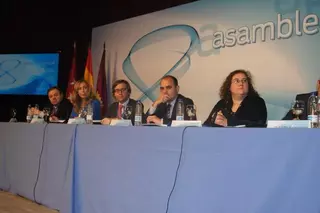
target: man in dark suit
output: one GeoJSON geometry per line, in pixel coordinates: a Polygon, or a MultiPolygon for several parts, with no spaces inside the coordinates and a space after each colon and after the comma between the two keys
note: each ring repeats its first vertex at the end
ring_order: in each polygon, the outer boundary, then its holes
{"type": "MultiPolygon", "coordinates": [[[[309,97],[313,94],[319,97],[320,97],[320,80],[318,80],[317,83],[317,91],[311,92],[309,93],[299,94],[296,96],[296,100],[300,100],[304,102],[305,106],[305,107],[302,114],[299,117],[300,120],[305,120],[309,119],[306,117],[308,116],[307,113],[308,105],[307,107],[309,97]]],[[[295,119],[295,115],[293,113],[291,109],[285,116],[282,120],[293,120],[295,119]]]]}
{"type": "MultiPolygon", "coordinates": [[[[133,125],[134,125],[135,113],[136,105],[137,101],[135,100],[130,98],[131,92],[131,87],[128,81],[122,79],[114,82],[112,86],[112,92],[113,96],[116,101],[109,106],[108,109],[106,116],[101,122],[102,124],[106,124],[106,125],[110,124],[112,119],[130,119],[131,120],[133,125]],[[129,105],[130,106],[132,110],[130,116],[127,118],[126,115],[127,117],[126,108],[127,110],[129,105]]],[[[144,121],[144,115],[142,115],[142,121],[144,121]]],[[[142,111],[143,113],[143,108],[142,111]]]]}
{"type": "Polygon", "coordinates": [[[160,84],[160,95],[158,99],[154,102],[150,108],[147,113],[148,117],[147,118],[147,123],[164,124],[171,125],[172,120],[176,120],[176,112],[177,104],[179,99],[183,101],[184,105],[184,120],[188,120],[190,119],[186,111],[186,106],[194,104],[193,100],[183,96],[184,95],[179,94],[179,89],[178,80],[174,76],[169,75],[162,77],[160,84]]]}
{"type": "Polygon", "coordinates": [[[48,89],[47,94],[50,101],[50,121],[54,121],[63,120],[65,121],[65,124],[68,120],[72,110],[72,105],[68,100],[64,98],[63,93],[61,89],[55,86],[48,89]]]}

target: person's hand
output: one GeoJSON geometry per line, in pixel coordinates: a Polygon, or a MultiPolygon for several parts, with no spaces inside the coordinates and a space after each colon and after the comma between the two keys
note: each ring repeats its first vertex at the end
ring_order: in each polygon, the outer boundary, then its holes
{"type": "Polygon", "coordinates": [[[154,115],[150,115],[152,116],[148,116],[147,119],[147,121],[148,125],[149,123],[153,123],[159,125],[161,125],[161,119],[154,115]]]}
{"type": "Polygon", "coordinates": [[[160,94],[160,95],[156,101],[154,102],[152,106],[156,108],[160,103],[165,103],[169,100],[169,96],[166,94],[160,94]]]}
{"type": "Polygon", "coordinates": [[[54,116],[50,116],[50,121],[58,121],[59,120],[58,117],[54,116]]]}
{"type": "Polygon", "coordinates": [[[227,120],[224,115],[223,115],[221,111],[220,110],[217,114],[215,122],[215,124],[226,127],[227,125],[227,120]]]}
{"type": "Polygon", "coordinates": [[[112,119],[110,118],[105,118],[101,120],[101,124],[106,125],[110,125],[112,119]]]}

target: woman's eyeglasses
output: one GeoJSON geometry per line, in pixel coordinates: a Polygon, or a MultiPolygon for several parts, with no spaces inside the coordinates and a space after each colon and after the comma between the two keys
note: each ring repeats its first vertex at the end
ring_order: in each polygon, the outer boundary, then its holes
{"type": "Polygon", "coordinates": [[[236,78],[237,79],[233,79],[232,82],[232,83],[239,84],[240,84],[240,82],[244,84],[245,82],[246,84],[248,80],[246,78],[242,79],[241,80],[236,78]]]}

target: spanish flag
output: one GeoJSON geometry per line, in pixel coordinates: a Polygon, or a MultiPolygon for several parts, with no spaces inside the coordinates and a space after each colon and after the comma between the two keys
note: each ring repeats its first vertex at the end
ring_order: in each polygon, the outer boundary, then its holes
{"type": "Polygon", "coordinates": [[[88,52],[86,64],[84,75],[84,81],[85,79],[92,88],[94,87],[93,75],[92,66],[92,62],[91,49],[89,46],[88,51],[88,52]]]}

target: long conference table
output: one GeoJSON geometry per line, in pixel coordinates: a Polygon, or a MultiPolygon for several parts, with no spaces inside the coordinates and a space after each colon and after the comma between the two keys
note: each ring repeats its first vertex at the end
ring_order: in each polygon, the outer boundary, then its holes
{"type": "Polygon", "coordinates": [[[189,127],[185,128],[147,127],[115,127],[95,125],[0,123],[1,134],[0,147],[0,188],[22,196],[63,213],[183,213],[272,213],[320,213],[320,129],[297,129],[235,128],[205,128],[189,127]]]}

